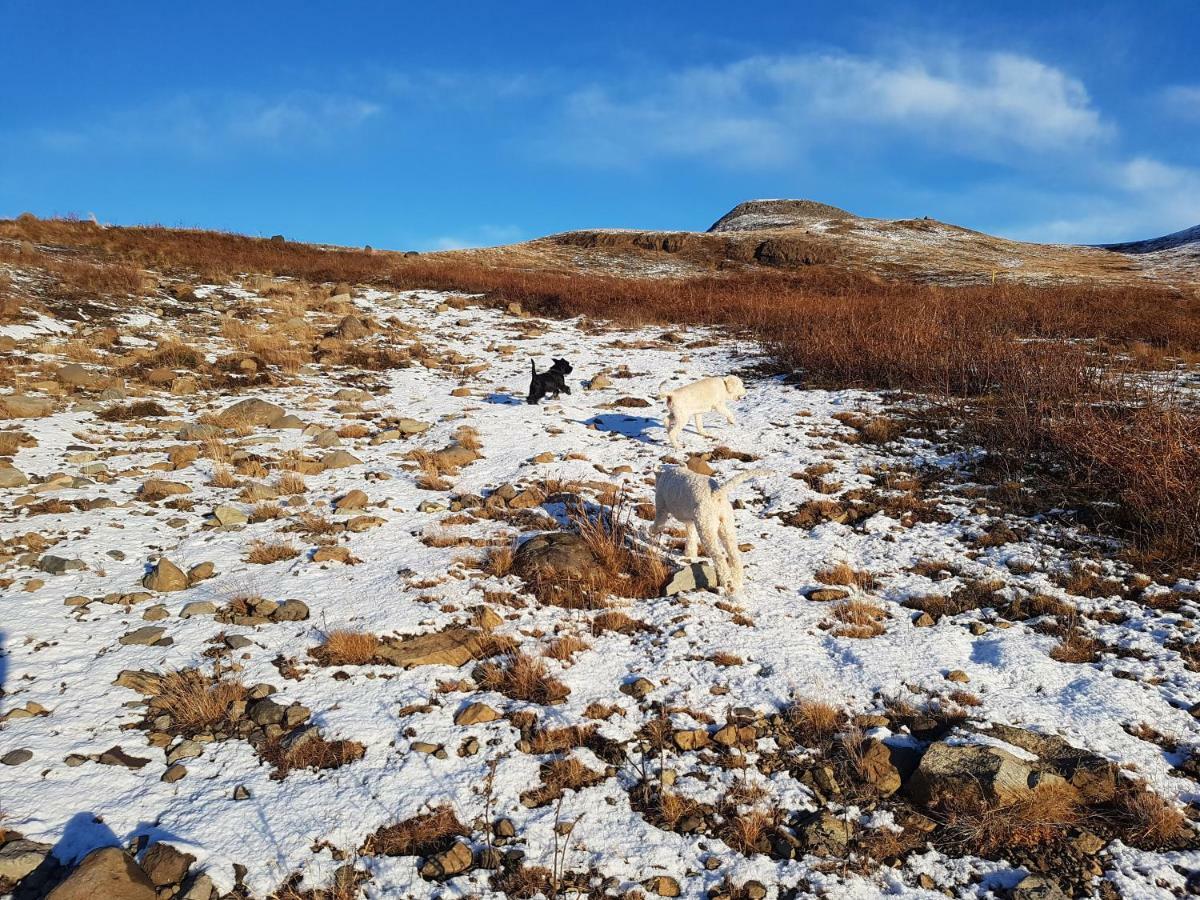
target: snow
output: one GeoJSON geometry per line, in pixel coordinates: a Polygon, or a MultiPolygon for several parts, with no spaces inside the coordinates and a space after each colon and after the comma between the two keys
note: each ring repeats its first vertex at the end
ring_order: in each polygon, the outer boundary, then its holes
{"type": "MultiPolygon", "coordinates": [[[[132,426],[104,424],[85,408],[19,422],[39,443],[18,453],[13,464],[32,476],[63,472],[69,445],[115,448],[110,479],[53,493],[59,499],[106,496],[119,505],[87,512],[26,516],[20,487],[1,492],[0,538],[51,532],[63,538],[47,552],[85,561],[87,569],[52,578],[8,559],[0,574],[15,580],[1,601],[3,712],[37,701],[50,715],[8,720],[0,731],[0,752],[29,747],[34,761],[0,771],[4,826],[58,845],[57,856],[69,862],[96,846],[150,835],[182,845],[225,891],[233,886],[233,864],[247,865],[246,887],[261,897],[297,871],[312,885],[328,884],[338,865],[328,846],[353,853],[374,830],[445,802],[467,823],[483,816],[488,759],[498,759],[491,810],[514,819],[530,863],[550,866],[556,808],[526,809],[518,796],[539,781],[539,757],[515,750],[518,732],[505,720],[462,728],[451,721],[462,703],[479,700],[509,711],[523,706],[496,693],[438,692],[437,681],[465,677],[470,669],[347,667],[344,681],[305,658],[328,629],[414,635],[464,620],[486,590],[521,590],[516,579],[496,580],[455,566],[464,550],[422,544],[444,514],[416,511],[421,501],[448,497],[419,489],[402,455],[413,447],[439,448],[464,423],[478,429],[484,458],[462,470],[453,492],[486,492],[501,484],[535,478],[618,483],[637,500],[652,499],[652,473],[668,455],[656,396],[659,383],[746,370],[761,360],[755,347],[697,329],[674,329],[714,346],[647,345],[662,329],[583,331],[577,322],[544,322],[536,337],[513,330],[517,320],[487,308],[439,310],[440,293],[369,291],[355,300],[371,316],[396,315],[421,330],[427,345],[491,364],[472,379],[418,366],[380,374],[388,389],[367,407],[435,423],[428,433],[405,443],[346,442],[363,465],[307,477],[309,504],[362,488],[388,524],[351,537],[356,566],[317,565],[302,557],[259,567],[242,561],[248,542],[273,537],[280,522],[260,522],[235,531],[201,530],[200,517],[229,496],[211,485],[209,460],[163,476],[190,485],[194,511],[152,510],[132,497],[175,438],[132,426]],[[112,684],[122,669],[172,670],[211,665],[204,654],[218,635],[243,634],[254,642],[237,660],[243,682],[275,684],[283,700],[304,703],[326,736],[356,740],[368,747],[364,759],[331,772],[294,772],[279,782],[242,740],[208,744],[179,783],[160,782],[165,756],[131,726],[141,719],[140,695],[112,684]],[[147,563],[161,552],[183,567],[212,560],[218,575],[187,591],[155,597],[167,610],[168,647],[119,646],[119,636],[142,625],[147,604],[64,607],[65,597],[137,590],[147,563]],[[277,600],[301,598],[312,608],[310,621],[246,628],[177,615],[188,601],[225,599],[248,589],[277,600]],[[533,407],[523,402],[531,357],[567,356],[574,366],[571,395],[533,407]],[[115,745],[151,761],[141,770],[63,762],[69,754],[96,754],[115,745]],[[634,374],[605,391],[585,391],[584,382],[620,362],[634,374]],[[303,680],[284,679],[273,662],[280,655],[302,663],[303,680]],[[446,760],[410,750],[414,740],[446,745],[446,760]],[[605,408],[622,395],[650,398],[645,409],[605,408]],[[454,752],[472,734],[484,748],[472,758],[454,752]],[[431,711],[399,715],[404,706],[426,702],[431,711]],[[520,350],[504,357],[494,347],[510,341],[520,350]],[[473,396],[449,396],[463,382],[473,396]],[[241,785],[252,797],[231,799],[241,785]],[[548,451],[553,463],[530,462],[548,451]]],[[[983,525],[966,501],[946,500],[955,520],[906,526],[880,513],[860,530],[828,522],[809,531],[785,525],[774,514],[824,496],[790,474],[826,462],[843,490],[871,485],[870,471],[912,461],[956,467],[963,457],[914,439],[883,448],[835,441],[849,431],[832,414],[885,408],[877,393],[799,388],[777,379],[746,377],[749,394],[737,406],[738,425],[711,420],[712,442],[685,431],[689,452],[725,445],[754,453],[772,474],[739,488],[738,534],[748,544],[745,592],[735,600],[754,624],[739,624],[711,593],[624,603],[625,611],[656,629],[638,635],[602,634],[569,665],[547,659],[551,672],[571,689],[565,704],[539,710],[547,726],[577,724],[592,701],[615,703],[626,712],[602,724],[601,735],[627,740],[644,722],[635,702],[616,688],[633,675],[653,681],[652,700],[722,719],[734,705],[770,710],[796,696],[825,699],[856,712],[878,710],[882,698],[947,692],[946,672],[962,668],[983,702],[973,717],[1046,731],[1137,770],[1156,790],[1181,803],[1200,799],[1195,783],[1174,774],[1162,749],[1128,734],[1122,725],[1145,722],[1189,745],[1200,741],[1200,725],[1186,710],[1200,694],[1200,677],[1162,644],[1195,614],[1162,613],[1118,598],[1072,601],[1120,611],[1129,619],[1098,636],[1139,650],[1142,661],[1105,656],[1097,665],[1059,664],[1047,654],[1056,641],[1023,622],[973,635],[965,623],[992,620],[978,610],[919,629],[901,602],[913,594],[947,593],[969,576],[1067,597],[1046,573],[1067,567],[1071,557],[1037,524],[1033,541],[975,552],[962,541],[983,525]],[[873,573],[881,586],[865,593],[888,612],[885,635],[869,640],[842,639],[821,628],[830,606],[805,599],[818,571],[840,561],[873,573]],[[936,583],[905,569],[932,558],[954,564],[963,575],[936,583]],[[743,666],[719,667],[707,659],[717,650],[743,657],[743,666]],[[1007,566],[1011,559],[1037,562],[1033,572],[1007,566]]],[[[673,874],[696,899],[725,878],[762,880],[773,898],[803,881],[830,897],[942,897],[913,886],[920,871],[961,891],[1014,885],[1022,873],[1002,864],[923,853],[902,874],[885,870],[870,878],[817,871],[812,862],[741,857],[714,839],[659,831],[629,807],[630,771],[592,787],[566,794],[560,817],[578,820],[567,859],[571,867],[591,866],[631,887],[656,873],[673,874]],[[709,873],[702,861],[717,851],[723,867],[709,873]]],[[[588,633],[589,612],[530,605],[508,610],[501,631],[533,654],[557,631],[588,633]]],[[[330,373],[314,372],[292,386],[251,392],[313,422],[339,427],[330,373]]],[[[1126,896],[1155,897],[1155,881],[1181,882],[1168,857],[1124,849],[1114,855],[1117,882],[1126,896]]],[[[413,858],[366,858],[369,897],[432,896],[440,889],[418,877],[413,858]]],[[[780,774],[762,781],[774,803],[815,809],[808,788],[780,774]]],[[[687,777],[696,755],[675,758],[681,792],[711,801],[727,786],[687,777]]],[[[241,442],[271,456],[311,446],[299,431],[269,432],[275,443],[241,442]]],[[[182,423],[233,401],[208,399],[202,407],[166,396],[182,423]]],[[[452,895],[491,895],[483,871],[454,880],[452,895]]],[[[508,524],[484,522],[452,529],[473,536],[516,534],[508,524]]],[[[1200,867],[1200,853],[1174,855],[1181,866],[1200,867]]],[[[151,316],[130,315],[126,323],[152,330],[151,316]]],[[[714,462],[726,478],[743,464],[714,462]]],[[[604,763],[577,749],[592,769],[604,763]]]]}

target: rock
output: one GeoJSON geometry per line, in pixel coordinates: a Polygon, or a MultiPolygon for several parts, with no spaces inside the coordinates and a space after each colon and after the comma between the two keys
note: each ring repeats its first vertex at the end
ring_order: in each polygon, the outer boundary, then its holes
{"type": "Polygon", "coordinates": [[[481,605],[472,609],[472,624],[486,632],[490,632],[503,624],[504,620],[502,617],[489,607],[485,605],[481,605]]]}
{"type": "Polygon", "coordinates": [[[237,785],[232,794],[233,801],[243,801],[251,798],[252,795],[248,788],[243,785],[237,785]]]}
{"type": "Polygon", "coordinates": [[[945,674],[946,680],[957,683],[968,683],[970,679],[966,672],[962,670],[953,670],[945,674]]]}
{"type": "Polygon", "coordinates": [[[446,665],[458,668],[473,659],[480,646],[479,633],[469,629],[450,627],[441,631],[385,643],[378,649],[378,656],[390,664],[407,668],[422,665],[446,665]]]}
{"type": "Polygon", "coordinates": [[[936,620],[927,612],[922,612],[913,618],[912,622],[915,627],[931,627],[936,624],[936,620]]]}
{"type": "Polygon", "coordinates": [[[168,767],[164,772],[160,780],[167,783],[174,783],[184,778],[188,773],[187,769],[183,764],[176,763],[168,767]]]}
{"type": "Polygon", "coordinates": [[[287,414],[272,422],[270,426],[272,430],[301,430],[306,427],[305,423],[298,417],[293,414],[287,414]]]}
{"type": "Polygon", "coordinates": [[[556,579],[585,581],[594,573],[598,572],[600,565],[592,550],[580,535],[569,532],[549,532],[534,537],[521,544],[514,555],[513,571],[525,579],[547,577],[556,579]]]}
{"type": "Polygon", "coordinates": [[[610,377],[602,373],[595,375],[588,383],[587,390],[601,390],[613,387],[613,383],[610,377]]]}
{"type": "Polygon", "coordinates": [[[648,879],[643,882],[643,886],[652,893],[658,896],[672,898],[680,896],[682,891],[679,883],[674,877],[663,875],[659,875],[648,879]]]}
{"type": "Polygon", "coordinates": [[[1054,882],[1046,876],[1031,874],[1022,879],[1013,890],[1012,895],[1013,900],[1069,900],[1069,896],[1054,882]]]}
{"type": "Polygon", "coordinates": [[[432,424],[409,418],[402,418],[398,420],[390,423],[391,427],[404,435],[415,435],[423,433],[433,426],[430,425],[432,424]]]}
{"type": "Polygon", "coordinates": [[[215,565],[211,562],[204,562],[191,567],[187,572],[187,579],[189,587],[197,583],[212,577],[215,573],[215,565]]]}
{"type": "Polygon", "coordinates": [[[48,416],[53,412],[53,402],[47,399],[42,399],[19,395],[9,395],[0,398],[0,409],[10,418],[38,418],[48,416]]]}
{"type": "Polygon", "coordinates": [[[662,592],[663,596],[671,596],[681,593],[698,590],[714,590],[718,588],[717,576],[715,570],[709,562],[693,562],[679,569],[673,574],[664,587],[662,592]]]}
{"type": "Polygon", "coordinates": [[[119,746],[115,746],[97,756],[96,761],[102,765],[119,766],[133,770],[140,769],[151,761],[146,758],[136,757],[127,753],[119,746]]]}
{"type": "Polygon", "coordinates": [[[247,716],[258,726],[278,725],[284,721],[287,711],[286,707],[270,699],[262,699],[251,705],[247,711],[247,716]]]}
{"type": "Polygon", "coordinates": [[[473,702],[459,710],[454,717],[454,724],[461,726],[468,726],[493,721],[500,718],[500,713],[483,702],[473,702]]]}
{"type": "Polygon", "coordinates": [[[21,487],[27,485],[29,480],[27,476],[19,470],[6,462],[0,462],[0,488],[12,488],[21,487]]]}
{"type": "MultiPolygon", "coordinates": [[[[355,316],[348,315],[343,318],[332,332],[330,336],[351,340],[367,336],[370,332],[364,323],[355,316]]],[[[346,301],[350,300],[349,294],[340,295],[346,301]]]]}
{"type": "Polygon", "coordinates": [[[136,670],[122,670],[114,681],[114,685],[126,688],[145,695],[156,695],[161,689],[162,677],[156,673],[136,670]]]}
{"type": "Polygon", "coordinates": [[[271,616],[273,620],[278,622],[291,621],[303,621],[308,619],[310,615],[309,607],[303,601],[296,599],[288,599],[281,603],[271,616]]]}
{"type": "Polygon", "coordinates": [[[160,592],[171,592],[185,590],[189,585],[187,575],[177,566],[165,557],[161,557],[150,573],[143,578],[142,585],[150,590],[160,592]]]}
{"type": "Polygon", "coordinates": [[[166,628],[161,626],[146,626],[127,633],[118,640],[121,645],[135,645],[152,646],[162,639],[166,632],[166,628]]]}
{"type": "Polygon", "coordinates": [[[337,450],[324,454],[321,458],[320,462],[323,469],[327,470],[344,468],[362,464],[362,461],[347,451],[343,450],[337,450]]]}
{"type": "Polygon", "coordinates": [[[211,900],[217,893],[211,877],[206,874],[202,873],[193,877],[188,885],[185,885],[185,890],[179,900],[211,900]]]}
{"type": "Polygon", "coordinates": [[[227,408],[217,415],[216,422],[223,427],[251,426],[262,427],[268,426],[285,415],[285,410],[277,405],[260,399],[253,398],[237,402],[227,408]]]}
{"type": "Polygon", "coordinates": [[[340,437],[334,429],[323,429],[316,434],[312,439],[315,446],[322,448],[327,448],[340,446],[342,442],[340,437]]]}
{"type": "Polygon", "coordinates": [[[142,858],[142,868],[153,884],[157,887],[164,887],[180,883],[184,880],[190,867],[196,861],[193,855],[181,852],[170,844],[160,842],[151,847],[142,858]]]}
{"type": "Polygon", "coordinates": [[[902,782],[901,772],[893,762],[891,748],[881,740],[871,738],[863,743],[859,773],[884,796],[889,796],[900,789],[902,782]]]}
{"type": "Polygon", "coordinates": [[[82,560],[65,558],[51,555],[45,555],[38,562],[38,570],[54,575],[63,575],[70,571],[82,570],[87,567],[82,560]]]}
{"type": "Polygon", "coordinates": [[[350,519],[345,523],[346,530],[355,533],[360,533],[386,524],[387,520],[379,516],[369,515],[360,515],[350,519]]]}
{"type": "Polygon", "coordinates": [[[333,505],[338,511],[357,510],[364,509],[368,502],[368,497],[364,492],[358,489],[353,489],[346,494],[335,501],[333,505]]]}
{"type": "Polygon", "coordinates": [[[246,524],[248,520],[247,516],[240,510],[234,507],[227,505],[221,505],[214,508],[211,514],[211,520],[221,527],[232,527],[246,524]]]}
{"type": "Polygon", "coordinates": [[[162,604],[156,604],[143,611],[142,618],[147,621],[158,621],[169,617],[169,613],[166,606],[162,604]]]}
{"type": "Polygon", "coordinates": [[[628,695],[640,700],[647,696],[654,688],[654,684],[649,680],[643,677],[639,677],[631,681],[624,683],[619,688],[620,692],[628,695]]]}
{"type": "Polygon", "coordinates": [[[19,838],[0,845],[0,885],[15,885],[40,866],[52,850],[52,845],[19,838]]]}
{"type": "Polygon", "coordinates": [[[701,749],[709,745],[710,739],[706,729],[699,728],[674,731],[673,740],[677,748],[683,751],[701,749]]]}
{"type": "Polygon", "coordinates": [[[152,478],[146,480],[140,488],[139,495],[143,497],[157,499],[162,497],[175,496],[190,493],[192,489],[185,484],[162,479],[152,478]]]}
{"type": "Polygon", "coordinates": [[[186,739],[181,741],[169,750],[166,754],[166,761],[169,766],[184,760],[199,758],[203,753],[204,745],[194,740],[186,739]]]}
{"type": "Polygon", "coordinates": [[[935,805],[944,798],[973,795],[988,803],[1009,802],[1023,798],[1042,780],[1053,779],[1065,785],[1065,781],[1057,776],[1040,772],[1036,763],[1028,762],[999,747],[981,744],[951,744],[936,742],[927,749],[906,788],[908,794],[920,804],[935,805]]]}
{"type": "Polygon", "coordinates": [[[818,814],[802,828],[803,833],[810,851],[823,855],[835,856],[840,855],[853,835],[853,824],[845,819],[827,811],[818,814]]]}
{"type": "Polygon", "coordinates": [[[429,880],[450,878],[463,873],[471,869],[474,863],[474,855],[469,845],[461,841],[457,841],[450,849],[428,858],[420,870],[421,876],[429,880]]]}
{"type": "Polygon", "coordinates": [[[33,758],[33,752],[27,749],[22,748],[20,749],[12,750],[0,757],[0,764],[11,766],[15,766],[23,764],[33,758]]]}

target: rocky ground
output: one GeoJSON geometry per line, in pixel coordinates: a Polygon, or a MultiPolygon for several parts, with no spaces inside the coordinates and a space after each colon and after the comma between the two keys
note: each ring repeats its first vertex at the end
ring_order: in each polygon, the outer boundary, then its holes
{"type": "Polygon", "coordinates": [[[213,286],[150,275],[138,298],[117,304],[47,296],[33,273],[11,265],[0,343],[5,366],[0,433],[0,896],[112,897],[686,896],[690,897],[1175,897],[1198,890],[1200,852],[1192,819],[1200,793],[1200,582],[1138,573],[1069,514],[1041,514],[1021,485],[972,482],[974,454],[910,419],[914,406],[872,392],[812,390],[772,373],[755,348],[698,329],[621,330],[590,321],[545,321],[474,298],[251,278],[213,286]],[[771,471],[736,492],[748,586],[733,598],[706,589],[707,569],[683,564],[680,535],[650,540],[654,472],[667,459],[725,478],[747,467],[771,471]],[[657,385],[734,371],[748,382],[735,427],[713,422],[708,440],[688,429],[685,453],[665,445],[657,385]],[[531,357],[545,369],[554,355],[572,361],[571,394],[536,407],[523,403],[531,357]]]}

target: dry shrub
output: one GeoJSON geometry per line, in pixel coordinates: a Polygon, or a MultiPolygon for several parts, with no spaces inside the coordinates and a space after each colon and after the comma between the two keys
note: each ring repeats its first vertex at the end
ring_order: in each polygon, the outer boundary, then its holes
{"type": "Polygon", "coordinates": [[[290,543],[280,542],[271,542],[256,540],[251,545],[246,557],[246,562],[253,564],[269,564],[293,558],[299,555],[300,550],[290,543]]]}
{"type": "Polygon", "coordinates": [[[233,488],[238,486],[239,482],[231,469],[225,465],[217,465],[214,469],[213,474],[209,482],[210,486],[222,488],[233,488]]]}
{"type": "Polygon", "coordinates": [[[831,746],[834,736],[847,723],[847,716],[842,710],[826,702],[808,699],[799,699],[790,704],[784,711],[784,716],[789,732],[793,738],[804,746],[821,748],[831,746]]]}
{"type": "Polygon", "coordinates": [[[885,627],[883,623],[887,618],[887,614],[880,606],[864,601],[851,599],[839,602],[831,608],[831,614],[838,623],[833,629],[833,634],[840,637],[863,639],[875,637],[884,633],[885,627]]]}
{"type": "Polygon", "coordinates": [[[1080,628],[1076,619],[1072,616],[1068,621],[1059,642],[1050,652],[1050,656],[1058,662],[1069,663],[1091,663],[1097,660],[1104,645],[1099,641],[1093,638],[1080,628]]]}
{"type": "Polygon", "coordinates": [[[12,431],[0,432],[0,456],[10,457],[14,455],[24,446],[25,436],[22,432],[12,431]]]}
{"type": "Polygon", "coordinates": [[[568,790],[579,790],[602,782],[606,776],[588,768],[574,756],[569,756],[551,760],[541,766],[542,785],[526,792],[521,795],[522,804],[534,808],[540,807],[557,800],[568,790]]]}
{"type": "Polygon", "coordinates": [[[484,571],[488,574],[501,579],[511,573],[515,555],[515,551],[511,545],[505,545],[491,549],[484,566],[484,571]]]}
{"type": "Polygon", "coordinates": [[[649,626],[640,620],[633,618],[622,612],[615,610],[605,610],[595,615],[591,620],[590,624],[592,636],[599,636],[606,632],[614,632],[628,636],[641,631],[649,630],[649,626]]]}
{"type": "Polygon", "coordinates": [[[193,668],[165,675],[162,680],[160,689],[152,701],[152,707],[171,716],[176,727],[186,732],[198,732],[229,721],[228,713],[231,703],[246,699],[246,687],[237,680],[219,678],[216,674],[208,675],[193,668]]]}
{"type": "Polygon", "coordinates": [[[726,667],[739,666],[743,664],[744,660],[739,656],[735,654],[723,651],[718,651],[713,653],[707,658],[717,666],[726,667]]]}
{"type": "Polygon", "coordinates": [[[759,809],[752,809],[742,812],[735,812],[728,816],[718,832],[721,839],[733,849],[745,855],[750,855],[765,851],[764,842],[776,824],[775,817],[769,812],[759,809]]]}
{"type": "Polygon", "coordinates": [[[145,418],[159,418],[169,416],[169,411],[156,401],[150,400],[144,400],[122,405],[118,404],[110,407],[97,413],[97,417],[106,422],[121,422],[145,418]]]}
{"type": "Polygon", "coordinates": [[[380,647],[380,640],[376,635],[368,632],[359,632],[338,629],[332,631],[325,635],[322,643],[311,651],[311,655],[324,665],[367,665],[375,659],[380,647]]]}
{"type": "Polygon", "coordinates": [[[1147,788],[1145,784],[1121,778],[1114,801],[1114,805],[1122,831],[1122,839],[1134,846],[1151,849],[1177,846],[1195,835],[1187,818],[1177,807],[1147,788]]]}
{"type": "Polygon", "coordinates": [[[275,484],[275,489],[281,494],[289,496],[301,494],[307,492],[307,486],[304,477],[298,473],[294,472],[285,472],[279,476],[275,484]]]}
{"type": "Polygon", "coordinates": [[[249,518],[249,522],[254,523],[277,520],[287,517],[287,513],[285,509],[276,503],[272,502],[262,502],[256,504],[251,511],[249,518]]]}
{"type": "Polygon", "coordinates": [[[858,571],[845,562],[841,562],[819,571],[815,575],[816,580],[824,584],[847,586],[854,586],[861,590],[871,590],[877,586],[877,582],[869,573],[858,571]]]}
{"type": "Polygon", "coordinates": [[[513,699],[545,705],[561,702],[569,693],[569,688],[549,675],[543,661],[518,652],[512,652],[500,663],[491,662],[483,663],[480,668],[480,683],[482,687],[499,692],[513,699]]]}
{"type": "Polygon", "coordinates": [[[1017,798],[1003,803],[992,803],[970,791],[944,798],[938,811],[944,822],[942,840],[967,852],[987,857],[995,857],[1013,849],[1032,850],[1054,841],[1068,828],[1078,823],[1081,817],[1077,791],[1068,785],[1044,782],[1017,798]]]}
{"type": "Polygon", "coordinates": [[[380,829],[368,837],[360,851],[362,855],[377,856],[429,856],[448,850],[458,837],[466,837],[471,833],[458,819],[453,809],[446,804],[428,812],[380,829]]]}
{"type": "Polygon", "coordinates": [[[566,663],[570,662],[574,654],[590,648],[589,644],[578,636],[568,634],[560,636],[549,643],[543,653],[547,657],[566,663]]]}
{"type": "Polygon", "coordinates": [[[529,738],[531,752],[535,754],[561,753],[577,747],[588,745],[596,733],[598,727],[594,725],[571,725],[558,728],[538,729],[531,730],[529,738]]]}
{"type": "Polygon", "coordinates": [[[347,740],[328,740],[319,734],[306,737],[292,746],[287,746],[286,737],[270,741],[260,746],[258,752],[263,759],[274,767],[272,778],[279,780],[296,770],[324,770],[335,769],[360,759],[365,755],[366,747],[359,742],[347,740]]]}
{"type": "Polygon", "coordinates": [[[309,537],[318,537],[332,534],[340,531],[340,526],[333,521],[317,513],[307,510],[300,513],[297,519],[297,530],[309,537]]]}

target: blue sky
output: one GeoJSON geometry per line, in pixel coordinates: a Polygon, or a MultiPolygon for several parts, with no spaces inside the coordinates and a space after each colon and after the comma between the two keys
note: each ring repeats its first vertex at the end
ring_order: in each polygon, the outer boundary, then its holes
{"type": "Polygon", "coordinates": [[[840,2],[836,4],[626,3],[275,3],[66,3],[0,0],[0,55],[8,75],[0,85],[0,215],[94,213],[104,222],[199,226],[333,243],[421,249],[502,243],[578,227],[705,228],[735,203],[752,197],[808,197],[881,218],[925,215],[1022,239],[1090,242],[1152,236],[1200,224],[1200,10],[1195,1],[1062,3],[840,2]]]}

